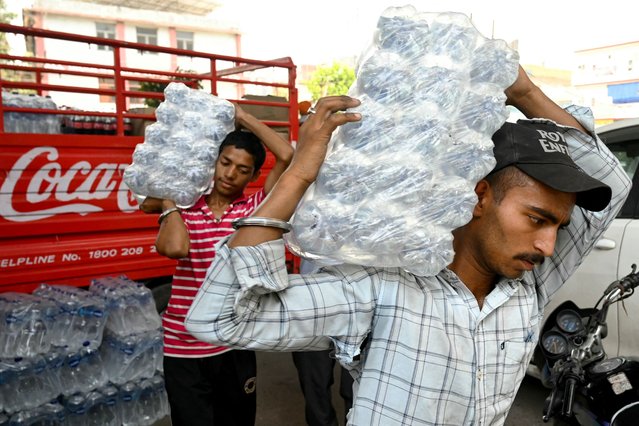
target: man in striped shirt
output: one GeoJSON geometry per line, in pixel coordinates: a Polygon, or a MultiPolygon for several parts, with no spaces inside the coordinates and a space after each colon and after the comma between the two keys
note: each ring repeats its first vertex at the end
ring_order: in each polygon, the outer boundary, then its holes
{"type": "Polygon", "coordinates": [[[253,425],[255,420],[256,399],[255,386],[256,360],[253,351],[240,351],[199,341],[187,332],[184,325],[184,319],[214,257],[216,243],[233,232],[232,221],[237,218],[249,216],[257,207],[289,164],[293,151],[292,147],[274,131],[236,105],[236,125],[249,131],[237,130],[229,134],[221,145],[215,167],[214,183],[211,192],[202,196],[190,209],[178,210],[172,200],[146,200],[141,208],[148,211],[153,203],[161,203],[162,212],[156,246],[159,253],[178,261],[172,284],[171,297],[163,317],[164,337],[164,370],[171,411],[172,424],[176,426],[253,425]],[[266,155],[260,139],[274,155],[276,161],[262,188],[250,196],[243,194],[247,185],[257,180],[266,155]]]}

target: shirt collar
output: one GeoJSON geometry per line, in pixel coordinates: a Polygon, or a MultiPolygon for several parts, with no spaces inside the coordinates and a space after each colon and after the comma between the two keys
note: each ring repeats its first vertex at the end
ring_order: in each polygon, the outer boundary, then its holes
{"type": "MultiPolygon", "coordinates": [[[[534,285],[535,281],[532,272],[526,271],[521,277],[513,279],[502,277],[497,281],[496,287],[502,285],[508,285],[514,288],[520,284],[528,286],[534,285]]],[[[453,271],[446,267],[441,271],[438,275],[453,286],[456,287],[463,284],[460,279],[453,271]]]]}
{"type": "MultiPolygon", "coordinates": [[[[206,197],[210,194],[203,194],[198,200],[192,208],[195,209],[201,209],[207,206],[206,199],[206,197]]],[[[243,193],[235,199],[233,200],[232,200],[230,204],[234,206],[240,204],[246,203],[247,202],[249,197],[244,193],[243,193]]]]}

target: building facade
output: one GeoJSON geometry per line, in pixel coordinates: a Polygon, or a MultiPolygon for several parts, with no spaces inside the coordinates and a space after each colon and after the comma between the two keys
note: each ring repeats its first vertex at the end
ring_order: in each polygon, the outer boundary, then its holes
{"type": "MultiPolygon", "coordinates": [[[[219,22],[209,16],[217,4],[209,0],[186,0],[178,2],[163,0],[152,1],[106,0],[81,1],[73,0],[35,0],[22,10],[23,25],[29,27],[147,44],[231,56],[241,56],[241,34],[234,23],[219,22]],[[177,3],[180,8],[178,14],[173,8],[177,3]]],[[[62,40],[34,38],[26,41],[26,50],[37,57],[90,64],[113,64],[113,51],[110,47],[70,42],[62,40]]],[[[170,71],[186,71],[200,74],[210,72],[210,63],[207,59],[122,48],[119,60],[123,67],[140,68],[170,71]]],[[[112,111],[115,106],[109,96],[68,94],[56,91],[55,100],[58,105],[65,105],[80,109],[112,111]]],[[[50,84],[67,85],[72,78],[74,86],[96,87],[95,78],[49,74],[42,77],[50,84]],[[85,83],[78,80],[85,78],[85,83]]],[[[107,80],[98,82],[98,87],[109,88],[114,82],[107,80]]],[[[130,107],[135,107],[136,100],[132,98],[130,107]]],[[[234,97],[236,93],[229,93],[227,97],[234,97]]]]}
{"type": "Polygon", "coordinates": [[[592,107],[599,124],[605,124],[622,119],[639,117],[639,41],[625,43],[577,51],[575,55],[576,67],[573,73],[572,83],[579,96],[578,103],[592,107]]]}

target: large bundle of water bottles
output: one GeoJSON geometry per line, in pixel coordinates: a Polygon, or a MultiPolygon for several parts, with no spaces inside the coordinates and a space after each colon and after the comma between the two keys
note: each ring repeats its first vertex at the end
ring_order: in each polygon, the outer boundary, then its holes
{"type": "Polygon", "coordinates": [[[434,275],[452,261],[453,253],[451,231],[469,221],[476,198],[473,186],[494,167],[492,135],[508,119],[504,90],[515,81],[518,71],[518,54],[503,41],[483,38],[465,15],[454,13],[420,13],[410,6],[388,9],[379,18],[372,45],[361,56],[349,95],[361,100],[361,105],[353,110],[362,114],[361,121],[343,125],[334,136],[316,182],[306,193],[292,219],[293,231],[286,239],[291,250],[322,265],[345,263],[385,267],[400,267],[419,275],[434,275]]]}
{"type": "Polygon", "coordinates": [[[129,425],[150,425],[169,414],[169,410],[162,372],[162,338],[161,323],[150,290],[124,277],[95,279],[88,290],[62,285],[42,285],[31,294],[9,292],[0,294],[0,425],[129,425]]]}
{"type": "Polygon", "coordinates": [[[232,103],[202,91],[190,88],[183,83],[171,82],[164,91],[165,99],[156,109],[157,121],[146,128],[144,142],[136,147],[131,164],[126,168],[123,178],[132,192],[142,197],[152,197],[173,200],[179,208],[187,208],[192,206],[211,184],[219,147],[225,138],[235,127],[235,108],[232,103]]]}

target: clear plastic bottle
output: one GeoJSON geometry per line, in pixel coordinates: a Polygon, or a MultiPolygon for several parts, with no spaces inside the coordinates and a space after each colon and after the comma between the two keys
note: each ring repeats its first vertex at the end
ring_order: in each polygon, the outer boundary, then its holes
{"type": "Polygon", "coordinates": [[[35,357],[31,359],[17,358],[13,360],[5,360],[2,362],[1,373],[6,381],[3,385],[4,403],[4,408],[7,413],[14,413],[20,411],[32,409],[50,401],[57,397],[58,391],[50,381],[49,377],[46,373],[46,363],[42,357],[35,357]]]}
{"type": "Polygon", "coordinates": [[[111,408],[108,405],[107,400],[101,392],[97,391],[93,391],[88,393],[86,397],[87,405],[85,424],[87,426],[118,426],[118,419],[111,408]]]}
{"type": "MultiPolygon", "coordinates": [[[[16,112],[4,112],[4,131],[7,133],[16,133],[16,112]]],[[[4,107],[15,107],[15,96],[12,92],[4,91],[2,93],[2,103],[4,107]]]]}
{"type": "MultiPolygon", "coordinates": [[[[39,122],[41,115],[34,113],[25,113],[25,129],[24,133],[39,133],[39,122]]],[[[23,106],[27,108],[39,108],[39,98],[34,94],[29,94],[25,99],[23,106]]]]}
{"type": "Polygon", "coordinates": [[[15,378],[15,370],[6,362],[0,360],[0,413],[7,410],[7,402],[10,397],[9,393],[13,392],[12,386],[14,382],[15,378]]]}
{"type": "MultiPolygon", "coordinates": [[[[28,125],[26,116],[24,112],[20,111],[14,113],[14,133],[24,133],[28,125]]],[[[23,108],[27,106],[25,96],[16,92],[13,98],[13,107],[23,108]]]]}
{"type": "MultiPolygon", "coordinates": [[[[46,115],[46,133],[51,134],[57,134],[61,133],[61,122],[60,115],[51,113],[46,115]]],[[[57,110],[57,105],[53,100],[50,95],[47,95],[43,103],[43,107],[50,110],[57,110]]]]}
{"type": "Polygon", "coordinates": [[[107,333],[100,349],[103,362],[104,369],[110,381],[116,384],[122,384],[129,381],[152,377],[161,367],[161,334],[161,330],[132,334],[125,336],[107,333]]]}
{"type": "Polygon", "coordinates": [[[105,422],[104,425],[107,426],[117,426],[121,424],[120,414],[118,408],[118,404],[119,392],[117,388],[110,384],[97,389],[104,398],[104,404],[102,408],[104,411],[103,418],[105,422]]]}
{"type": "Polygon", "coordinates": [[[65,410],[63,406],[57,403],[48,403],[33,409],[22,411],[11,416],[8,425],[11,426],[60,426],[65,425],[65,410]]]}
{"type": "Polygon", "coordinates": [[[0,294],[0,357],[28,357],[47,352],[51,346],[51,330],[54,324],[55,305],[44,298],[24,293],[8,292],[0,294]]]}
{"type": "MultiPolygon", "coordinates": [[[[48,114],[36,113],[32,113],[32,118],[33,126],[32,133],[48,133],[48,114]]],[[[47,103],[45,98],[35,94],[31,102],[33,108],[40,109],[47,109],[47,103]]]]}
{"type": "Polygon", "coordinates": [[[101,355],[97,348],[91,347],[86,347],[77,352],[68,353],[65,358],[65,361],[60,370],[60,381],[62,386],[61,393],[64,395],[69,395],[80,392],[87,392],[107,384],[109,379],[105,370],[101,355]]]}
{"type": "Polygon", "coordinates": [[[120,387],[119,392],[119,396],[120,418],[122,426],[137,426],[140,415],[140,412],[138,404],[140,390],[136,383],[132,382],[127,382],[120,387]]]}
{"type": "Polygon", "coordinates": [[[143,379],[138,384],[140,390],[138,404],[140,425],[151,425],[159,419],[158,415],[160,411],[159,401],[155,396],[155,388],[152,381],[148,379],[143,379]]]}
{"type": "Polygon", "coordinates": [[[62,404],[64,405],[66,412],[66,426],[87,426],[87,416],[86,416],[88,408],[87,393],[76,393],[62,398],[62,404]]]}
{"type": "Polygon", "coordinates": [[[165,417],[170,415],[170,406],[168,401],[168,397],[163,376],[160,374],[156,374],[150,379],[155,389],[155,396],[157,400],[156,404],[158,408],[158,419],[161,419],[165,417]]]}

